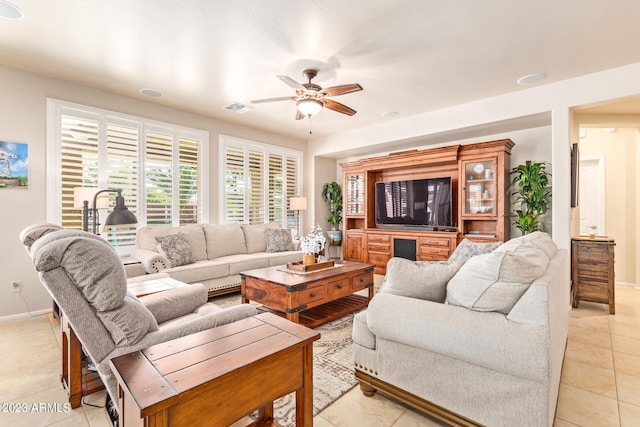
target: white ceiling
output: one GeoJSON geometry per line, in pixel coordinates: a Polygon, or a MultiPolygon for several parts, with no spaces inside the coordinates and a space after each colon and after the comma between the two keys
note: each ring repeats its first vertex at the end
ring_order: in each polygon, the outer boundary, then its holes
{"type": "Polygon", "coordinates": [[[352,118],[326,109],[310,120],[314,136],[327,135],[384,121],[380,113],[397,110],[399,118],[526,88],[515,83],[520,76],[541,71],[549,76],[540,85],[640,61],[640,24],[640,1],[634,0],[315,0],[170,0],[58,0],[54,1],[10,0],[26,14],[22,21],[0,19],[0,64],[23,69],[245,125],[308,140],[309,120],[294,121],[295,103],[288,101],[252,105],[255,109],[241,116],[221,108],[234,101],[251,105],[249,100],[293,95],[295,91],[274,76],[283,74],[303,83],[302,69],[319,68],[319,75],[313,82],[325,87],[356,82],[365,90],[333,98],[359,111],[352,118]],[[151,88],[164,92],[162,98],[149,98],[139,93],[140,88],[151,88]]]}

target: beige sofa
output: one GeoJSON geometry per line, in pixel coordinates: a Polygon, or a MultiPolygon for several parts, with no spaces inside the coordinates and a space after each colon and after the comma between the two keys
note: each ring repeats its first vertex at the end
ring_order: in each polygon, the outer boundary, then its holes
{"type": "Polygon", "coordinates": [[[355,317],[353,331],[356,376],[365,395],[373,395],[377,390],[395,397],[409,405],[453,425],[524,426],[553,426],[568,326],[569,292],[568,250],[557,249],[548,235],[537,232],[508,242],[489,253],[470,257],[459,266],[459,260],[438,265],[390,261],[385,282],[366,310],[355,317]]]}
{"type": "Polygon", "coordinates": [[[289,231],[281,228],[277,223],[255,225],[237,224],[194,224],[176,227],[168,225],[154,225],[142,227],[137,231],[136,244],[132,257],[140,261],[148,273],[164,272],[174,279],[187,283],[203,283],[211,296],[239,290],[241,281],[240,272],[253,269],[286,264],[288,262],[302,260],[302,253],[298,249],[299,243],[291,240],[289,231]],[[159,251],[158,240],[170,235],[178,235],[188,243],[193,262],[175,266],[165,254],[159,251]],[[288,235],[289,242],[282,239],[288,235]]]}

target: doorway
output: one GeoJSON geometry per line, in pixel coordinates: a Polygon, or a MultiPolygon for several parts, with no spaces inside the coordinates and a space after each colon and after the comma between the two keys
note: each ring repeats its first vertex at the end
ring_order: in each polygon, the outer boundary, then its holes
{"type": "Polygon", "coordinates": [[[579,177],[580,225],[580,235],[586,235],[591,234],[606,235],[605,224],[605,184],[604,155],[594,156],[580,158],[579,177]]]}

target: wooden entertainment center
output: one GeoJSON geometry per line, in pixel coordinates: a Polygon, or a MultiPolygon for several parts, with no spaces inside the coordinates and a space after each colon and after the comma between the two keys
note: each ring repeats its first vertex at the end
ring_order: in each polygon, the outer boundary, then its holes
{"type": "Polygon", "coordinates": [[[509,180],[511,150],[515,144],[508,138],[494,141],[465,145],[456,145],[431,149],[407,151],[340,164],[344,173],[343,259],[373,263],[377,274],[384,274],[389,259],[402,253],[403,257],[420,261],[446,260],[464,237],[476,241],[504,241],[509,239],[510,222],[508,217],[510,201],[507,191],[509,180]],[[393,181],[437,178],[450,177],[452,185],[452,227],[407,227],[377,226],[375,218],[375,183],[393,181]]]}

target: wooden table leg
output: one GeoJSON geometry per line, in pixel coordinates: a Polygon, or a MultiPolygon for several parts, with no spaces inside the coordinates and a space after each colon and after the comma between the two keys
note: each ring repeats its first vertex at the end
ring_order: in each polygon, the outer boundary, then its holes
{"type": "Polygon", "coordinates": [[[285,318],[288,320],[295,323],[299,323],[299,312],[292,313],[288,313],[287,311],[285,318]]]}
{"type": "Polygon", "coordinates": [[[68,383],[67,385],[70,403],[72,408],[77,408],[81,405],[81,401],[83,396],[82,385],[82,346],[71,326],[69,326],[69,342],[67,360],[68,358],[68,383]]]}
{"type": "Polygon", "coordinates": [[[274,412],[273,401],[271,401],[258,409],[258,418],[256,422],[260,425],[262,423],[266,424],[272,422],[274,418],[274,412]]]}
{"type": "Polygon", "coordinates": [[[309,427],[313,425],[313,347],[310,345],[303,347],[303,387],[296,391],[296,426],[301,427],[309,427]]]}

